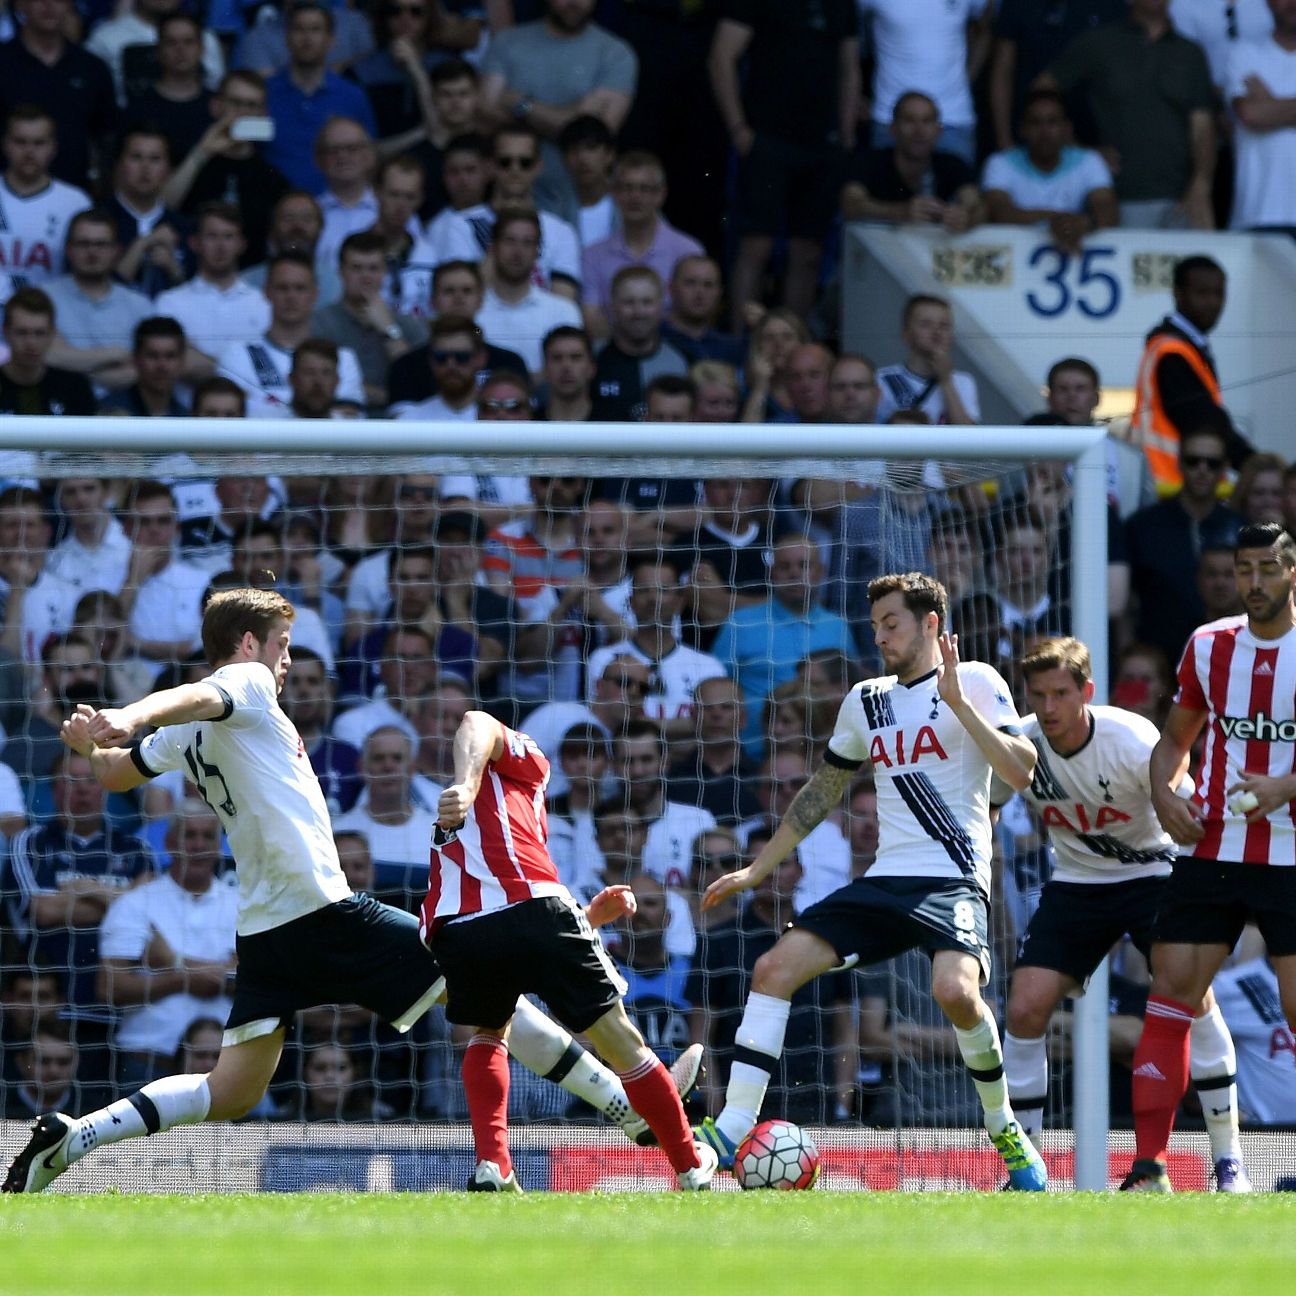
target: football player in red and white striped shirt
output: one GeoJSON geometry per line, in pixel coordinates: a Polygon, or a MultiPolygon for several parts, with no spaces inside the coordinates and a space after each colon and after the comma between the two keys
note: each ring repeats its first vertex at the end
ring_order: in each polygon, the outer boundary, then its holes
{"type": "Polygon", "coordinates": [[[573,1032],[587,1034],[599,1054],[619,1073],[631,1105],[647,1121],[686,1191],[707,1188],[718,1164],[714,1150],[694,1142],[674,1081],[627,1016],[621,1001],[626,986],[590,927],[621,912],[633,912],[633,895],[628,888],[608,888],[585,913],[563,886],[548,852],[545,800],[550,763],[533,741],[480,711],[469,711],[461,724],[454,741],[454,783],[441,794],[432,846],[429,888],[419,924],[447,979],[447,1019],[476,1029],[464,1056],[463,1079],[478,1161],[469,1191],[520,1191],[510,1160],[506,1124],[509,1072],[505,1042],[519,995],[536,993],[573,1032]]]}
{"type": "Polygon", "coordinates": [[[1184,850],[1176,862],[1158,916],[1152,980],[1143,1032],[1134,1058],[1133,1094],[1137,1155],[1123,1189],[1171,1191],[1164,1161],[1175,1112],[1186,1088],[1190,1028],[1196,1007],[1248,921],[1256,922],[1267,944],[1288,1020],[1296,1023],[1296,716],[1296,541],[1276,522],[1242,527],[1235,550],[1235,578],[1247,614],[1215,621],[1193,632],[1178,669],[1178,691],[1149,767],[1152,801],[1162,825],[1184,850]],[[1196,792],[1189,800],[1174,791],[1187,767],[1190,749],[1205,726],[1206,744],[1196,792]]]}

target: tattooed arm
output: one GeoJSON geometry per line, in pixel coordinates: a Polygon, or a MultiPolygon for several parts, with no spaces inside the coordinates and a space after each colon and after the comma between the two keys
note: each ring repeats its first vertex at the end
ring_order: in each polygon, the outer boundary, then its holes
{"type": "Polygon", "coordinates": [[[779,865],[812,830],[819,825],[840,801],[845,788],[856,775],[857,771],[823,763],[797,794],[777,830],[749,866],[724,875],[711,884],[703,898],[702,909],[706,910],[738,891],[753,888],[779,865]]]}

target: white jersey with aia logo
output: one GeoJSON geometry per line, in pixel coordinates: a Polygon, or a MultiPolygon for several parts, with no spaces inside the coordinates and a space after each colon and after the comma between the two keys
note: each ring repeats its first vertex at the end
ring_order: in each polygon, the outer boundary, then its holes
{"type": "Polygon", "coordinates": [[[261,662],[241,662],[222,666],[204,681],[223,695],[226,710],[220,718],[163,727],[145,739],[132,753],[137,767],[149,778],[170,770],[182,770],[218,816],[228,836],[237,867],[239,891],[238,934],[246,936],[272,929],[352,894],[338,863],[327,804],[298,732],[280,707],[273,673],[261,662]]]}
{"type": "Polygon", "coordinates": [[[93,205],[87,194],[74,186],[52,179],[44,189],[27,196],[16,195],[0,178],[0,302],[5,302],[23,287],[39,287],[63,272],[67,228],[73,216],[93,205]]]}
{"type": "Polygon", "coordinates": [[[444,921],[496,911],[526,900],[547,896],[568,896],[547,849],[547,818],[545,795],[550,769],[549,761],[530,737],[500,725],[504,739],[504,754],[487,765],[477,796],[460,828],[449,830],[436,827],[431,844],[429,890],[421,908],[420,929],[425,942],[444,921]]]}
{"type": "Polygon", "coordinates": [[[1206,742],[1194,799],[1202,809],[1204,839],[1182,852],[1200,858],[1251,864],[1296,866],[1296,805],[1284,804],[1253,825],[1227,807],[1228,790],[1244,772],[1286,777],[1296,766],[1296,629],[1275,640],[1260,640],[1251,633],[1244,615],[1205,624],[1193,633],[1178,667],[1175,703],[1189,710],[1207,712],[1206,742]]]}
{"type": "MultiPolygon", "coordinates": [[[[1032,783],[1023,795],[1045,824],[1057,858],[1052,878],[1071,883],[1105,883],[1169,874],[1178,849],[1159,823],[1150,800],[1149,759],[1160,733],[1148,719],[1117,707],[1098,705],[1089,707],[1089,736],[1081,747],[1065,757],[1058,754],[1045,738],[1035,715],[1022,718],[1022,732],[1036,746],[1038,757],[1032,783]]],[[[1012,794],[998,779],[991,797],[997,802],[1012,794]]]]}
{"type": "MultiPolygon", "coordinates": [[[[990,764],[969,733],[938,695],[936,670],[906,685],[892,675],[864,681],[852,688],[841,707],[825,760],[848,769],[871,760],[877,791],[879,846],[869,877],[892,876],[958,878],[974,881],[988,897],[991,871],[990,764]]],[[[993,728],[1018,733],[1021,725],[1006,682],[992,667],[978,662],[962,662],[957,668],[965,696],[993,728]]]]}

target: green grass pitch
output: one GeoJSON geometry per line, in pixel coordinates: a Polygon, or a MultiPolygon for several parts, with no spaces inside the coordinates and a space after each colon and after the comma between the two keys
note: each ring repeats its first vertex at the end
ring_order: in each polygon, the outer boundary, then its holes
{"type": "Polygon", "coordinates": [[[1073,1195],[820,1193],[801,1194],[475,1195],[46,1196],[0,1199],[0,1292],[5,1296],[327,1296],[513,1296],[520,1293],[680,1296],[702,1293],[900,1294],[954,1296],[1085,1296],[1124,1291],[1174,1296],[1290,1291],[1296,1268],[1296,1194],[1254,1197],[1073,1195]]]}

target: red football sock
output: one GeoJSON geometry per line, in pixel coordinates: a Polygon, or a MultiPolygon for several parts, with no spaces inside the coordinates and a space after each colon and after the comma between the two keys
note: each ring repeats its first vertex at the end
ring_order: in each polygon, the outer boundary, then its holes
{"type": "Polygon", "coordinates": [[[1189,1033],[1194,1015],[1193,1007],[1159,996],[1149,995],[1143,1029],[1135,1052],[1132,1085],[1132,1102],[1135,1120],[1136,1158],[1165,1160],[1175,1113],[1186,1090],[1189,1071],[1189,1033]]]}
{"type": "Polygon", "coordinates": [[[512,1168],[507,1139],[507,1103],[509,1088],[509,1069],[507,1048],[503,1040],[489,1035],[477,1034],[470,1040],[463,1059],[462,1076],[472,1129],[477,1161],[491,1160],[497,1164],[502,1175],[507,1178],[512,1168]]]}
{"type": "Polygon", "coordinates": [[[678,1092],[667,1068],[655,1056],[651,1056],[634,1069],[620,1076],[631,1106],[648,1124],[676,1173],[699,1167],[700,1162],[694,1146],[694,1140],[678,1092]]]}

